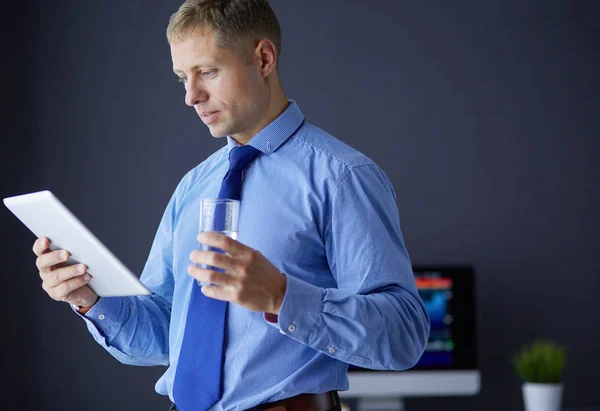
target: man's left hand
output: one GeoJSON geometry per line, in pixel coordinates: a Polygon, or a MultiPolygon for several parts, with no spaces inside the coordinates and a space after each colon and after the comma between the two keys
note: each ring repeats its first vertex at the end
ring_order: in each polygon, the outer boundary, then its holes
{"type": "Polygon", "coordinates": [[[190,255],[190,259],[193,263],[202,264],[223,269],[225,273],[202,268],[192,265],[188,266],[188,273],[197,280],[214,284],[219,286],[205,286],[201,288],[202,293],[208,297],[220,300],[232,302],[253,311],[269,313],[278,315],[286,290],[286,277],[266,258],[259,252],[223,234],[215,232],[203,232],[198,235],[198,241],[203,244],[223,250],[226,254],[213,251],[205,251],[195,250],[190,255]]]}

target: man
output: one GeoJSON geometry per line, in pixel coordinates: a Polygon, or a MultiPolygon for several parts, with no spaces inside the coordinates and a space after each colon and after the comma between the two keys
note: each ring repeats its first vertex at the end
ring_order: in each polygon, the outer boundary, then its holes
{"type": "Polygon", "coordinates": [[[277,68],[282,36],[277,18],[266,0],[187,0],[171,18],[167,31],[174,71],[186,89],[185,103],[194,108],[215,138],[226,137],[227,144],[189,172],[179,183],[163,215],[140,280],[154,293],[143,297],[99,298],[87,285],[86,267],[66,266],[67,250],[50,252],[48,239],[39,239],[33,244],[44,289],[54,300],[69,302],[84,319],[95,340],[123,364],[170,366],[156,384],[156,391],[173,400],[172,410],[340,410],[337,391],[348,389],[347,364],[374,369],[400,370],[412,367],[422,355],[429,333],[429,317],[417,293],[409,257],[403,242],[393,187],[384,172],[366,156],[305,121],[298,105],[284,95],[277,68]],[[229,178],[233,161],[244,150],[255,153],[236,184],[241,186],[240,221],[237,241],[216,232],[197,235],[199,199],[218,196],[229,178]],[[215,327],[214,307],[227,307],[222,332],[215,327]],[[197,250],[197,242],[224,250],[226,254],[197,250]],[[216,266],[226,273],[202,269],[199,265],[216,266]],[[196,280],[214,283],[200,289],[196,280]]]}

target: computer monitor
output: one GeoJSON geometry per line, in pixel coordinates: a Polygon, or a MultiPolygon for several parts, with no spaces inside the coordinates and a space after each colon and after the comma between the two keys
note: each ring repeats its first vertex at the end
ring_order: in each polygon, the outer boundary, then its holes
{"type": "Polygon", "coordinates": [[[423,300],[431,320],[431,332],[425,351],[416,365],[408,370],[400,371],[379,371],[350,366],[348,373],[350,390],[340,392],[340,397],[358,397],[357,409],[361,411],[393,410],[398,411],[404,410],[403,397],[455,396],[476,395],[480,390],[480,372],[478,368],[476,342],[475,269],[470,266],[414,266],[413,270],[419,294],[423,300]]]}

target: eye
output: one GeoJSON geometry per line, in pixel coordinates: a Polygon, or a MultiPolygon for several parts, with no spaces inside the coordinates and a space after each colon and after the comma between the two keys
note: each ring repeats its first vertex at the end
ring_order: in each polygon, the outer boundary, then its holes
{"type": "Polygon", "coordinates": [[[183,77],[178,77],[178,80],[177,81],[181,83],[185,83],[187,82],[187,78],[183,77]]]}
{"type": "Polygon", "coordinates": [[[206,71],[202,73],[202,76],[205,77],[212,77],[216,72],[216,70],[208,70],[210,71],[206,71]]]}

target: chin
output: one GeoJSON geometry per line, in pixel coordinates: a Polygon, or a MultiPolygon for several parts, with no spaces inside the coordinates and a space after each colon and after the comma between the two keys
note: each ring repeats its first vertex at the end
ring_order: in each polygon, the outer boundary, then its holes
{"type": "Polygon", "coordinates": [[[209,129],[209,131],[214,138],[222,138],[227,136],[230,135],[227,131],[222,128],[214,127],[208,127],[209,129]]]}
{"type": "Polygon", "coordinates": [[[215,138],[223,138],[228,136],[228,134],[224,134],[218,133],[218,134],[211,131],[211,135],[215,138]]]}

